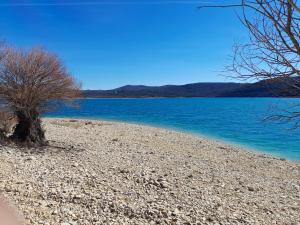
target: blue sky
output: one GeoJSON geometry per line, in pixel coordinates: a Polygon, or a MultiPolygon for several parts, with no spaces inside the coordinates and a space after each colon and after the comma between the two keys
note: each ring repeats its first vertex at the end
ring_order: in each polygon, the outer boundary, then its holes
{"type": "Polygon", "coordinates": [[[232,9],[206,9],[198,10],[197,6],[203,4],[222,4],[231,2],[226,0],[206,1],[202,0],[194,1],[133,0],[103,1],[98,0],[90,1],[50,1],[46,0],[36,1],[17,1],[0,1],[0,37],[18,47],[29,48],[35,46],[42,46],[58,54],[70,71],[83,85],[83,89],[109,89],[128,84],[160,85],[165,84],[182,84],[195,82],[220,81],[230,81],[219,75],[225,65],[230,63],[229,57],[233,43],[244,39],[247,35],[232,9]]]}

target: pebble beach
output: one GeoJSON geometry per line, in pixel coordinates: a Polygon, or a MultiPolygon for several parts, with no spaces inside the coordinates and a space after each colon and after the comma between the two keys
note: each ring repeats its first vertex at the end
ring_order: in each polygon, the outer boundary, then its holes
{"type": "Polygon", "coordinates": [[[39,149],[22,149],[11,146],[0,146],[0,197],[13,205],[24,219],[26,225],[101,225],[152,225],[156,224],[167,225],[204,225],[261,224],[296,225],[300,224],[300,164],[298,163],[253,152],[200,136],[147,126],[107,121],[48,118],[42,120],[50,146],[39,149]]]}

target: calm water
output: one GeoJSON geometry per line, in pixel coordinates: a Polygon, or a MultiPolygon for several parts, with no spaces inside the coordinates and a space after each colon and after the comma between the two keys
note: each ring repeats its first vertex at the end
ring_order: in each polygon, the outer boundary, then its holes
{"type": "Polygon", "coordinates": [[[265,116],[270,114],[270,109],[274,106],[286,106],[291,102],[296,102],[300,103],[300,99],[251,98],[185,98],[169,99],[163,98],[161,99],[89,99],[79,100],[81,108],[72,108],[61,106],[57,112],[49,114],[46,116],[84,118],[112,120],[147,124],[161,127],[165,127],[204,135],[255,149],[263,152],[297,161],[300,161],[300,129],[291,131],[288,126],[283,124],[267,123],[262,121],[265,116]]]}

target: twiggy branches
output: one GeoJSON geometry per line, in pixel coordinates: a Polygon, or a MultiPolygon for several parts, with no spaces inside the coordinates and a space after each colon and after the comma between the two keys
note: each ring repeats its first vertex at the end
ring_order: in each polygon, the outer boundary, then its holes
{"type": "Polygon", "coordinates": [[[235,44],[234,48],[232,65],[227,67],[227,71],[232,72],[233,76],[242,79],[256,79],[256,80],[292,77],[300,76],[300,12],[296,0],[258,0],[252,1],[242,0],[241,4],[231,5],[207,6],[200,6],[200,8],[208,7],[211,8],[237,7],[241,8],[240,20],[249,32],[249,43],[235,44]]]}
{"type": "MultiPolygon", "coordinates": [[[[249,33],[249,40],[245,43],[238,43],[234,45],[233,49],[232,64],[226,67],[226,72],[232,77],[244,80],[250,80],[254,81],[261,80],[279,80],[287,84],[288,89],[297,90],[300,97],[300,9],[298,0],[241,0],[239,4],[227,5],[208,5],[198,7],[200,8],[240,8],[239,18],[242,23],[247,29],[249,33]]],[[[294,111],[290,115],[290,119],[300,119],[300,114],[294,111]]],[[[288,119],[289,113],[285,113],[284,118],[288,119]]],[[[277,116],[272,118],[280,118],[277,116]]]]}
{"type": "Polygon", "coordinates": [[[57,56],[40,48],[31,49],[30,51],[19,50],[19,49],[8,48],[3,51],[3,56],[0,62],[0,97],[8,108],[15,114],[18,119],[18,123],[14,131],[13,138],[19,142],[34,143],[41,144],[45,141],[44,132],[41,126],[40,114],[48,110],[49,102],[56,100],[72,99],[76,97],[80,94],[79,87],[72,76],[68,72],[57,56]]]}

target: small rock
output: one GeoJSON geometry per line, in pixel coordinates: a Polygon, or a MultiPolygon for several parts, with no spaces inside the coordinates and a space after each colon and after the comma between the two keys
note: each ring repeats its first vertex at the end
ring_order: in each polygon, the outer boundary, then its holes
{"type": "Polygon", "coordinates": [[[255,188],[254,188],[250,186],[249,185],[248,190],[252,192],[255,191],[255,188]]]}
{"type": "Polygon", "coordinates": [[[160,185],[162,188],[167,188],[168,186],[168,182],[164,181],[162,181],[161,180],[160,185]]]}
{"type": "Polygon", "coordinates": [[[29,157],[28,157],[24,160],[29,161],[35,160],[35,157],[31,156],[29,157]]]}
{"type": "Polygon", "coordinates": [[[78,163],[74,163],[73,165],[72,163],[72,167],[78,167],[80,165],[78,163]]]}

